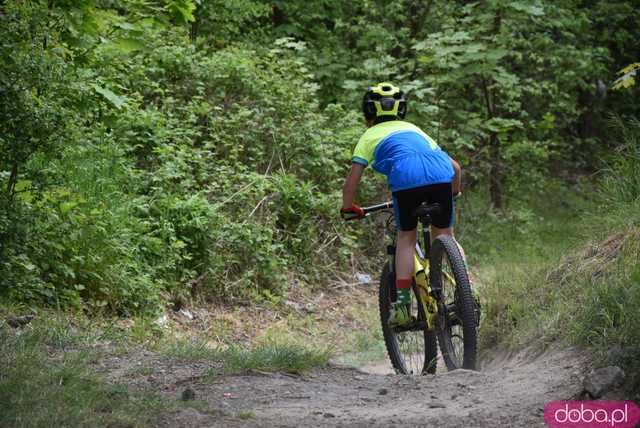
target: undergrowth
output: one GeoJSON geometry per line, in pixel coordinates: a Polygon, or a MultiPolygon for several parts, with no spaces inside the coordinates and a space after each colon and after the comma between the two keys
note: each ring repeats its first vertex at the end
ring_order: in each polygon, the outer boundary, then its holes
{"type": "Polygon", "coordinates": [[[16,331],[0,325],[0,426],[41,427],[60,426],[95,427],[118,426],[142,426],[154,421],[157,410],[168,406],[158,395],[151,393],[132,393],[123,385],[107,383],[90,368],[89,364],[94,356],[92,351],[86,348],[86,338],[59,324],[50,325],[46,322],[34,321],[33,324],[16,331]]]}
{"type": "Polygon", "coordinates": [[[626,385],[630,393],[640,397],[640,361],[636,358],[640,351],[640,317],[637,310],[640,305],[640,185],[637,174],[639,125],[632,119],[620,133],[620,150],[614,154],[598,181],[592,180],[575,189],[550,188],[543,197],[533,197],[512,206],[509,216],[497,216],[489,212],[478,212],[477,206],[486,206],[479,200],[470,200],[467,206],[468,211],[459,234],[477,276],[484,304],[480,336],[485,350],[501,343],[511,347],[532,346],[544,347],[550,343],[560,341],[565,343],[586,346],[595,357],[595,364],[618,364],[625,370],[629,378],[626,385]]]}

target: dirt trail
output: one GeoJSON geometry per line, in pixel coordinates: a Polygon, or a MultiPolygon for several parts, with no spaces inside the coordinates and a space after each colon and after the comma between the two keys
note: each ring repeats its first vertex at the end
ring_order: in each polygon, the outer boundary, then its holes
{"type": "MultiPolygon", "coordinates": [[[[402,426],[483,427],[544,427],[543,406],[550,401],[569,398],[580,391],[580,382],[586,360],[575,350],[556,350],[540,355],[522,352],[514,356],[503,356],[487,361],[483,370],[476,372],[462,370],[426,376],[403,376],[365,372],[361,369],[338,367],[314,370],[301,375],[254,372],[242,375],[207,378],[208,365],[204,363],[195,364],[168,360],[146,351],[140,351],[133,355],[108,357],[99,362],[101,371],[114,381],[125,382],[132,387],[160,391],[165,397],[178,400],[187,388],[195,392],[195,399],[206,403],[163,415],[156,425],[162,427],[284,427],[349,426],[373,427],[402,426]],[[137,365],[155,368],[153,375],[131,369],[134,361],[137,365]]],[[[375,372],[384,371],[384,363],[366,368],[375,372]]]]}

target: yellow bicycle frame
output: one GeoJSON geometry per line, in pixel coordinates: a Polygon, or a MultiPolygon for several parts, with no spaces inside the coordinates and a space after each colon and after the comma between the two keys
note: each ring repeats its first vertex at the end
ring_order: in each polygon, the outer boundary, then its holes
{"type": "MultiPolygon", "coordinates": [[[[438,306],[437,301],[432,294],[428,279],[429,278],[430,270],[429,260],[425,258],[422,258],[418,248],[414,253],[414,272],[413,276],[417,287],[417,293],[419,297],[419,302],[423,307],[426,319],[426,331],[433,331],[436,324],[438,313],[438,306]]],[[[455,284],[455,279],[447,272],[443,272],[445,278],[453,284],[455,284]]]]}
{"type": "Polygon", "coordinates": [[[419,297],[419,302],[422,306],[425,314],[427,331],[433,331],[435,328],[438,312],[437,300],[432,296],[430,287],[428,283],[429,269],[429,260],[421,258],[417,251],[414,254],[414,278],[417,288],[417,293],[419,297]]]}

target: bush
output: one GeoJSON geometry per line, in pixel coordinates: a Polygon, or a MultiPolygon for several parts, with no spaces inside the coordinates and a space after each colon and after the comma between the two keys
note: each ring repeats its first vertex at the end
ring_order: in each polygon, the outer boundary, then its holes
{"type": "MultiPolygon", "coordinates": [[[[270,49],[226,48],[209,54],[201,51],[175,33],[151,34],[147,37],[154,49],[138,53],[136,59],[112,65],[114,52],[106,48],[96,49],[94,61],[104,67],[99,78],[101,87],[108,88],[122,103],[101,99],[67,135],[63,151],[40,153],[26,165],[25,175],[33,181],[32,194],[17,201],[32,223],[25,223],[25,230],[15,229],[12,249],[3,250],[10,257],[3,269],[12,271],[15,278],[5,280],[12,300],[127,314],[154,311],[163,305],[197,296],[208,298],[275,299],[287,292],[295,277],[304,282],[321,282],[327,265],[344,266],[355,242],[334,239],[346,229],[335,214],[349,151],[361,130],[357,116],[334,104],[320,110],[311,77],[296,53],[302,46],[287,47],[281,42],[270,49]]],[[[7,210],[0,219],[0,226],[17,223],[17,217],[7,210]]],[[[79,88],[90,86],[88,81],[79,81],[79,88]]],[[[366,184],[363,191],[370,192],[374,184],[366,184]]]]}

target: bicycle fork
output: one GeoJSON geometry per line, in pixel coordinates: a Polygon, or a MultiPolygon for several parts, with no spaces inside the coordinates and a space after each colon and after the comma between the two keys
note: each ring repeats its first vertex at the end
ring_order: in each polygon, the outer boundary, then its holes
{"type": "Polygon", "coordinates": [[[424,266],[418,254],[414,254],[414,255],[414,279],[415,279],[418,302],[422,306],[425,317],[426,324],[425,329],[428,331],[433,331],[437,322],[438,310],[437,300],[433,296],[427,279],[429,266],[427,260],[424,266]]]}

